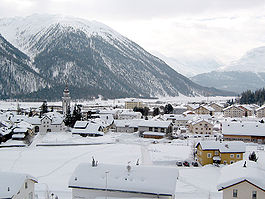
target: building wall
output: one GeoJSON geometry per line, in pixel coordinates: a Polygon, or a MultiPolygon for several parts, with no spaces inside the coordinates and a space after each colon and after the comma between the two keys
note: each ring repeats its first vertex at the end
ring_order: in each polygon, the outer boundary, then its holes
{"type": "Polygon", "coordinates": [[[134,109],[132,108],[137,107],[142,108],[143,107],[143,103],[138,101],[139,102],[135,101],[127,101],[129,102],[125,102],[125,109],[134,109]]]}
{"type": "Polygon", "coordinates": [[[211,104],[210,106],[215,109],[215,112],[222,112],[223,110],[224,109],[220,106],[216,104],[211,104]]]}
{"type": "Polygon", "coordinates": [[[23,184],[20,189],[19,193],[12,198],[13,199],[33,199],[35,198],[35,194],[34,189],[35,184],[32,180],[28,180],[28,178],[23,184]],[[27,183],[27,188],[25,188],[25,183],[27,183]]]}
{"type": "Polygon", "coordinates": [[[193,111],[197,114],[210,114],[210,111],[207,109],[203,107],[199,107],[193,111]]]}
{"type": "MultiPolygon", "coordinates": [[[[104,191],[97,190],[79,189],[72,189],[72,199],[81,199],[79,198],[86,199],[99,199],[107,197],[109,199],[116,198],[114,199],[133,198],[152,198],[157,199],[158,197],[154,195],[145,194],[129,193],[104,191]]],[[[159,196],[159,198],[166,199],[171,199],[174,197],[164,196],[159,196]]]]}
{"type": "Polygon", "coordinates": [[[60,124],[52,124],[52,121],[47,117],[43,118],[41,121],[41,125],[39,125],[39,131],[42,135],[43,134],[47,133],[50,128],[51,133],[52,132],[58,132],[65,131],[65,127],[64,123],[60,124]]]}
{"type": "Polygon", "coordinates": [[[212,134],[213,130],[213,125],[205,121],[202,121],[198,123],[193,125],[190,125],[190,129],[191,133],[198,134],[212,134]]]}
{"type": "Polygon", "coordinates": [[[252,136],[236,135],[224,135],[224,140],[230,141],[234,141],[234,140],[238,141],[251,142],[263,144],[265,143],[265,136],[252,136]]]}
{"type": "Polygon", "coordinates": [[[261,109],[256,112],[256,116],[260,118],[265,117],[265,108],[263,108],[261,109]]]}
{"type": "Polygon", "coordinates": [[[209,164],[213,164],[213,157],[216,156],[220,156],[221,158],[221,164],[229,164],[234,163],[243,159],[243,153],[220,153],[219,150],[202,150],[202,149],[200,144],[197,148],[197,158],[200,164],[203,165],[209,164]],[[211,155],[208,155],[209,154],[211,155]]]}
{"type": "Polygon", "coordinates": [[[243,117],[244,115],[244,111],[241,109],[236,107],[232,107],[230,108],[225,110],[224,113],[224,117],[243,117]]]}
{"type": "Polygon", "coordinates": [[[240,183],[230,187],[223,190],[223,199],[235,199],[235,197],[233,197],[233,189],[237,189],[238,191],[238,199],[252,199],[252,191],[257,191],[257,199],[261,199],[265,198],[265,192],[249,183],[246,181],[240,183]]]}

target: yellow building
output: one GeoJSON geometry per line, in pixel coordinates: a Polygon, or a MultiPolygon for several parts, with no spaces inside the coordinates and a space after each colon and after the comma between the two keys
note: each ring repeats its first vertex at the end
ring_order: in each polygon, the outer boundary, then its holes
{"type": "Polygon", "coordinates": [[[125,104],[125,109],[134,109],[135,107],[142,108],[143,106],[143,102],[137,99],[134,99],[130,101],[126,101],[125,104]]]}
{"type": "Polygon", "coordinates": [[[209,141],[202,141],[196,144],[197,151],[197,158],[198,162],[202,165],[217,163],[220,164],[231,164],[235,162],[239,161],[243,159],[243,155],[245,152],[245,146],[243,142],[229,142],[209,141]]]}

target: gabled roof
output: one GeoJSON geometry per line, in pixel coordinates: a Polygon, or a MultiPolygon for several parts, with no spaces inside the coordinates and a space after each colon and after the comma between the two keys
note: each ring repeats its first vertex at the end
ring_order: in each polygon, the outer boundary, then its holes
{"type": "Polygon", "coordinates": [[[147,166],[140,165],[138,166],[115,165],[105,164],[99,164],[95,167],[92,167],[92,165],[87,163],[81,163],[75,170],[69,181],[69,188],[78,188],[99,190],[103,190],[134,193],[157,195],[161,195],[170,196],[174,195],[176,187],[176,181],[178,177],[178,169],[173,167],[147,166]],[[106,185],[106,180],[107,182],[107,188],[106,185]]]}
{"type": "Polygon", "coordinates": [[[261,189],[265,192],[265,180],[264,182],[265,176],[265,171],[259,167],[257,163],[253,161],[246,161],[242,160],[244,161],[239,161],[228,166],[223,167],[221,171],[220,179],[219,179],[217,187],[219,191],[220,191],[227,188],[239,183],[246,181],[261,189]],[[246,167],[243,166],[246,165],[246,167]]]}
{"type": "Polygon", "coordinates": [[[2,172],[0,172],[0,198],[6,198],[4,199],[11,198],[16,194],[17,194],[20,189],[23,185],[25,181],[26,180],[28,179],[33,181],[33,182],[37,183],[37,179],[29,175],[20,173],[2,172]]]}
{"type": "Polygon", "coordinates": [[[200,143],[202,150],[218,150],[222,153],[244,153],[246,150],[245,143],[241,141],[231,141],[227,142],[211,141],[201,141],[197,143],[196,148],[200,143]]]}
{"type": "Polygon", "coordinates": [[[244,110],[238,106],[236,105],[232,105],[228,107],[223,109],[223,111],[230,110],[228,109],[235,108],[243,112],[244,110]]]}

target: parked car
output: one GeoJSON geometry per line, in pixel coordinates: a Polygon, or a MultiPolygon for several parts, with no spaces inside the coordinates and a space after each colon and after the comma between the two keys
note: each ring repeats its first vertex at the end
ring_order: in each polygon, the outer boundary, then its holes
{"type": "Polygon", "coordinates": [[[181,161],[177,161],[176,164],[178,166],[182,166],[182,162],[181,161]]]}
{"type": "Polygon", "coordinates": [[[192,162],[192,164],[194,167],[198,167],[199,166],[197,162],[192,162]]]}
{"type": "Polygon", "coordinates": [[[184,161],[183,164],[185,167],[189,167],[190,165],[188,161],[184,161]]]}

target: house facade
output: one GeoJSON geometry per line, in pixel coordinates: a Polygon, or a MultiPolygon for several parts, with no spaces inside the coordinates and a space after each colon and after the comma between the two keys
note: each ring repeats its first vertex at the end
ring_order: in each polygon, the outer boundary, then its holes
{"type": "Polygon", "coordinates": [[[263,169],[258,166],[256,162],[250,161],[240,161],[228,166],[221,169],[221,176],[218,182],[217,189],[223,192],[223,199],[233,199],[237,198],[242,199],[261,199],[265,198],[265,187],[264,183],[265,173],[263,169]]]}
{"type": "Polygon", "coordinates": [[[265,106],[263,106],[259,108],[256,110],[256,117],[261,118],[265,117],[265,106]]]}
{"type": "Polygon", "coordinates": [[[203,114],[213,115],[214,113],[214,109],[212,107],[204,105],[200,105],[198,108],[194,109],[194,111],[196,114],[200,114],[205,115],[203,114]]]}
{"type": "Polygon", "coordinates": [[[135,107],[142,108],[143,108],[143,102],[137,99],[132,99],[134,100],[126,101],[125,104],[125,109],[134,109],[135,107]]]}
{"type": "Polygon", "coordinates": [[[218,103],[210,103],[212,104],[208,105],[214,109],[214,112],[222,112],[224,107],[222,107],[224,106],[218,103]]]}
{"type": "Polygon", "coordinates": [[[143,132],[159,132],[164,133],[168,135],[170,135],[172,133],[173,129],[173,125],[170,121],[166,121],[150,120],[142,120],[144,121],[140,122],[138,127],[139,127],[138,131],[140,132],[140,136],[143,132]]]}
{"type": "Polygon", "coordinates": [[[215,126],[211,123],[205,120],[201,119],[200,119],[196,121],[192,121],[188,123],[189,127],[189,131],[194,134],[212,134],[213,132],[213,126],[215,126]]]}
{"type": "Polygon", "coordinates": [[[197,143],[196,147],[197,151],[196,156],[198,161],[201,165],[214,164],[212,163],[225,164],[230,164],[234,163],[243,159],[243,155],[245,152],[245,146],[243,142],[223,142],[221,143],[217,141],[202,141],[198,143],[197,143]]]}
{"type": "Polygon", "coordinates": [[[224,117],[229,117],[233,118],[246,116],[245,115],[245,111],[241,108],[237,106],[233,105],[231,106],[230,106],[226,108],[222,111],[224,111],[224,117]]]}
{"type": "Polygon", "coordinates": [[[17,173],[5,172],[0,172],[0,185],[1,183],[0,190],[0,198],[11,199],[35,199],[35,183],[37,183],[37,179],[33,177],[26,174],[17,173]]]}

